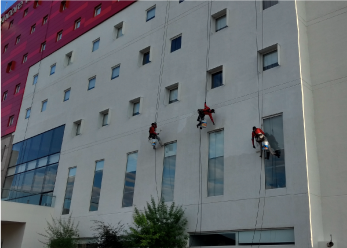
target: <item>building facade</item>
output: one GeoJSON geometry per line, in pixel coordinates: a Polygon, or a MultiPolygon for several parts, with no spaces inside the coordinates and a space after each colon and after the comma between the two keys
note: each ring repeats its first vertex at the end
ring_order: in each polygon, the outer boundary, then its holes
{"type": "MultiPolygon", "coordinates": [[[[2,230],[4,247],[39,247],[38,236],[32,233],[32,229],[44,229],[44,222],[36,223],[33,219],[53,216],[65,218],[70,214],[79,224],[81,246],[92,237],[92,220],[100,220],[115,224],[119,222],[131,224],[134,206],[141,208],[153,197],[182,205],[188,220],[189,246],[246,246],[258,245],[264,247],[326,247],[331,233],[336,247],[343,247],[346,242],[346,195],[347,191],[345,141],[344,136],[347,119],[346,47],[347,2],[262,1],[257,2],[139,1],[125,6],[122,11],[110,14],[98,24],[69,40],[59,28],[50,36],[55,42],[63,44],[31,65],[25,78],[25,86],[2,192],[2,230]],[[259,157],[259,147],[252,149],[251,134],[253,125],[262,128],[277,156],[270,155],[269,159],[259,157]],[[197,109],[202,108],[205,101],[216,112],[213,116],[215,125],[207,119],[207,129],[196,128],[197,109]],[[148,140],[148,128],[155,120],[164,146],[154,150],[148,140]]],[[[106,9],[104,3],[93,5],[93,16],[102,16],[106,9]]]]}

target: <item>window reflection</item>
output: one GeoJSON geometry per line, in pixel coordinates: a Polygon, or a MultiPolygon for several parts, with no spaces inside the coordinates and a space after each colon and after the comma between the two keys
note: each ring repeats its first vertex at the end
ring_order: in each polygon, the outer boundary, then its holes
{"type": "Polygon", "coordinates": [[[174,191],[175,173],[176,157],[177,143],[175,142],[176,143],[172,143],[165,146],[165,153],[163,170],[162,187],[162,191],[161,196],[164,200],[165,201],[173,201],[174,197],[174,191]]]}
{"type": "Polygon", "coordinates": [[[132,153],[128,154],[126,171],[125,175],[125,179],[123,192],[123,196],[122,207],[128,207],[133,205],[133,199],[135,184],[136,178],[137,158],[137,152],[132,153]]]}
{"type": "Polygon", "coordinates": [[[224,131],[217,131],[219,132],[214,132],[210,134],[209,149],[209,155],[208,176],[208,196],[223,195],[224,191],[224,131]]]}
{"type": "Polygon", "coordinates": [[[104,162],[103,160],[96,162],[96,166],[95,171],[93,184],[89,211],[96,211],[98,210],[99,200],[101,188],[103,174],[103,170],[104,162]]]}

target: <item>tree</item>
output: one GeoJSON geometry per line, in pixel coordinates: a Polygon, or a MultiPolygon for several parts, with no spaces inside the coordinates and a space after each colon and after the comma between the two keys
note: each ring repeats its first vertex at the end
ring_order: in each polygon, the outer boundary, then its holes
{"type": "Polygon", "coordinates": [[[92,229],[96,232],[93,236],[94,240],[93,241],[92,247],[95,248],[121,248],[125,247],[124,244],[124,235],[122,235],[124,231],[123,226],[118,223],[118,224],[117,228],[110,224],[107,224],[101,221],[95,220],[93,221],[96,225],[92,229]]]}
{"type": "Polygon", "coordinates": [[[54,219],[52,216],[52,224],[51,224],[47,221],[48,226],[45,230],[46,234],[38,234],[48,239],[47,242],[45,242],[39,241],[44,244],[49,248],[75,248],[77,245],[76,238],[80,237],[79,236],[78,229],[78,223],[75,225],[74,221],[71,219],[71,215],[66,219],[65,220],[60,217],[59,219],[54,219]]]}
{"type": "Polygon", "coordinates": [[[152,196],[151,203],[147,203],[147,207],[145,207],[143,212],[141,212],[135,207],[133,218],[134,224],[127,233],[128,247],[138,247],[161,248],[165,247],[176,248],[181,248],[186,247],[188,236],[185,231],[186,231],[187,220],[184,216],[184,211],[181,206],[176,207],[174,202],[169,206],[166,205],[162,199],[157,205],[152,196]]]}

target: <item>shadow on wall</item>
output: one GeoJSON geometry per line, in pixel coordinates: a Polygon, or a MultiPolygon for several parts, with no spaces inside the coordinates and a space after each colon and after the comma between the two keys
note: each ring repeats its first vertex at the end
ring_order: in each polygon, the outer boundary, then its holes
{"type": "Polygon", "coordinates": [[[20,248],[22,244],[23,237],[25,228],[25,223],[15,222],[2,221],[1,224],[1,247],[4,248],[20,248]]]}

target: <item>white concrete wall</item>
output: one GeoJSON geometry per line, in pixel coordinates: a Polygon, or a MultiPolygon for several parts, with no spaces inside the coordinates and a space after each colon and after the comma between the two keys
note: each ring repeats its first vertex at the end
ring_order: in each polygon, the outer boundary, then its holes
{"type": "MultiPolygon", "coordinates": [[[[201,131],[202,197],[202,231],[254,229],[258,210],[257,228],[270,228],[294,227],[296,244],[289,247],[311,247],[310,211],[309,204],[302,101],[302,82],[300,74],[296,10],[294,2],[284,1],[262,12],[261,2],[257,2],[257,16],[254,2],[213,2],[211,14],[227,8],[230,14],[228,27],[219,32],[211,32],[210,40],[209,65],[206,69],[208,2],[184,2],[180,4],[176,1],[170,3],[164,62],[158,119],[158,124],[163,142],[177,141],[177,152],[174,200],[186,209],[189,232],[195,232],[199,198],[199,131],[196,127],[196,110],[204,105],[206,70],[223,65],[225,85],[211,90],[208,84],[207,104],[216,110],[214,127],[209,121],[209,127],[201,131]],[[251,130],[254,125],[260,126],[258,104],[261,117],[283,113],[287,188],[265,190],[264,174],[259,156],[251,146],[251,130]],[[208,131],[224,128],[224,196],[207,197],[208,131]],[[261,73],[257,76],[257,51],[274,44],[280,44],[280,66],[261,73]],[[165,98],[165,87],[178,82],[180,86],[180,101],[169,105],[165,98]],[[182,33],[182,49],[170,54],[170,38],[182,33]],[[262,181],[259,197],[260,172],[262,181]],[[256,35],[258,39],[258,49],[256,45],[256,35]]],[[[131,223],[133,207],[121,208],[127,153],[138,150],[137,176],[133,204],[140,208],[153,196],[161,192],[163,149],[157,149],[157,165],[154,164],[154,152],[147,140],[149,126],[155,117],[163,41],[166,2],[139,1],[54,53],[30,69],[14,141],[17,142],[60,125],[66,124],[56,184],[54,193],[57,197],[54,214],[59,216],[61,212],[69,167],[77,166],[77,170],[71,208],[72,216],[80,223],[81,237],[91,237],[91,220],[97,219],[113,223],[131,223]],[[96,160],[105,159],[104,174],[98,212],[88,212],[96,160]],[[129,101],[142,96],[142,114],[129,118],[129,101]],[[140,56],[139,51],[151,45],[151,63],[144,66],[139,65],[140,56]],[[102,128],[99,124],[99,112],[110,108],[111,116],[110,125],[102,128]],[[113,26],[123,21],[125,34],[119,39],[114,39],[113,26]],[[156,4],[156,18],[145,23],[145,10],[156,4]],[[81,136],[74,136],[73,122],[82,119],[84,124],[81,136]],[[120,63],[120,78],[111,80],[111,67],[120,63]],[[74,51],[73,64],[64,68],[65,54],[74,51]],[[96,74],[96,87],[87,92],[88,79],[96,74]],[[100,37],[100,49],[91,53],[92,41],[100,37]],[[71,87],[70,100],[63,102],[63,91],[71,87]],[[24,119],[25,111],[33,102],[30,120],[24,119]],[[47,111],[41,113],[41,101],[48,99],[47,111]],[[40,72],[37,86],[32,85],[33,74],[40,72]],[[57,63],[55,75],[49,76],[50,66],[57,63]]]]}

